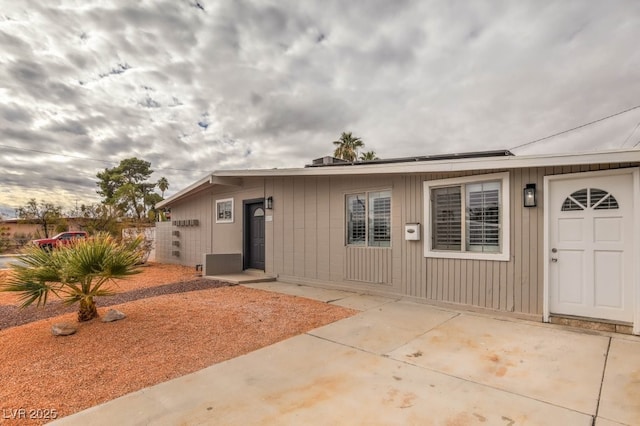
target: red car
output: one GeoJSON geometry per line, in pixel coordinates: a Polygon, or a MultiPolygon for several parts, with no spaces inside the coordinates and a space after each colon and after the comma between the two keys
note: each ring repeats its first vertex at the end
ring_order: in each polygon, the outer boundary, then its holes
{"type": "Polygon", "coordinates": [[[40,239],[33,240],[32,242],[42,248],[47,249],[51,249],[60,245],[64,245],[69,244],[74,240],[87,238],[88,234],[84,231],[66,231],[58,234],[50,238],[40,239]]]}

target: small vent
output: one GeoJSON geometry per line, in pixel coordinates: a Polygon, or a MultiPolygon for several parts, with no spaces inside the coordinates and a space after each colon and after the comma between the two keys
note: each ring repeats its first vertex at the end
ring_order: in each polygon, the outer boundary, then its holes
{"type": "Polygon", "coordinates": [[[180,257],[180,251],[172,251],[172,256],[176,257],[180,257]]]}
{"type": "Polygon", "coordinates": [[[176,226],[180,227],[187,226],[198,226],[199,224],[199,220],[197,219],[185,219],[183,220],[179,220],[173,221],[173,225],[176,226]]]}
{"type": "Polygon", "coordinates": [[[172,244],[172,246],[179,247],[180,247],[180,242],[178,241],[173,241],[172,244]]]}
{"type": "Polygon", "coordinates": [[[348,161],[330,156],[327,156],[323,157],[312,160],[312,165],[317,166],[323,165],[342,164],[349,163],[348,161]]]}
{"type": "Polygon", "coordinates": [[[180,231],[176,230],[174,230],[173,232],[172,230],[172,235],[178,237],[180,236],[180,231]]]}

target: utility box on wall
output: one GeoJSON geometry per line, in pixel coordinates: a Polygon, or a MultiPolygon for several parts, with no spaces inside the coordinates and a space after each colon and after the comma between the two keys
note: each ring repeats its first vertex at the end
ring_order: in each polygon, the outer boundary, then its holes
{"type": "Polygon", "coordinates": [[[420,224],[418,223],[407,223],[409,224],[405,224],[405,240],[410,241],[418,241],[421,239],[420,224]]]}

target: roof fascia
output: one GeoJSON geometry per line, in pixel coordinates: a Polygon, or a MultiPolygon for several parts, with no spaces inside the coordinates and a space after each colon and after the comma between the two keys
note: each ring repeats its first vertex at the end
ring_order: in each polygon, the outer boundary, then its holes
{"type": "Polygon", "coordinates": [[[563,166],[606,163],[640,162],[640,150],[626,150],[624,151],[606,151],[576,154],[565,154],[522,156],[508,156],[492,158],[472,158],[384,164],[361,165],[355,166],[350,165],[342,166],[305,168],[244,170],[224,170],[213,172],[216,177],[257,177],[280,176],[320,176],[343,175],[391,174],[408,173],[449,172],[462,171],[541,167],[563,166]]]}
{"type": "Polygon", "coordinates": [[[159,208],[167,207],[182,199],[207,189],[214,185],[241,186],[244,177],[309,176],[327,176],[385,174],[457,172],[461,171],[527,168],[532,167],[546,167],[614,163],[631,163],[640,162],[640,150],[616,150],[586,153],[519,156],[509,156],[454,159],[427,161],[410,161],[402,163],[352,165],[325,167],[278,169],[235,170],[224,170],[216,171],[157,204],[159,208]]]}
{"type": "Polygon", "coordinates": [[[241,186],[243,182],[242,178],[226,177],[217,176],[212,174],[209,179],[209,183],[213,185],[236,186],[241,186]]]}
{"type": "Polygon", "coordinates": [[[192,184],[188,186],[169,197],[157,203],[156,206],[158,208],[162,208],[167,207],[172,204],[176,201],[181,199],[187,196],[205,189],[210,186],[211,179],[214,175],[210,174],[192,184]]]}

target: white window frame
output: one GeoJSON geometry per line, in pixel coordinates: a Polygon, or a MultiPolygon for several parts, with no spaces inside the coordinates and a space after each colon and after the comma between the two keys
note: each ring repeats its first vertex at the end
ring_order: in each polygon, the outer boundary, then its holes
{"type": "Polygon", "coordinates": [[[361,191],[345,193],[344,198],[345,206],[344,210],[345,214],[345,218],[344,222],[345,226],[345,245],[349,247],[359,247],[387,249],[391,248],[392,240],[392,225],[393,193],[391,188],[366,191],[361,191]],[[370,217],[371,213],[370,211],[371,195],[376,194],[384,193],[388,191],[391,204],[390,206],[389,221],[389,241],[388,245],[374,245],[370,244],[371,221],[375,218],[370,217]],[[348,226],[348,210],[347,199],[351,196],[363,196],[365,203],[364,222],[365,220],[365,240],[360,243],[349,243],[348,226]]]}
{"type": "MultiPolygon", "coordinates": [[[[510,261],[510,256],[510,187],[509,172],[469,176],[447,179],[424,181],[423,186],[425,236],[424,241],[424,256],[428,258],[441,258],[510,261]],[[432,226],[431,217],[432,213],[431,204],[431,194],[433,189],[445,187],[458,186],[477,183],[497,181],[501,183],[500,227],[500,253],[465,251],[465,214],[463,210],[461,220],[462,230],[461,234],[462,238],[460,251],[446,250],[436,250],[432,248],[432,226]]],[[[466,198],[464,190],[461,197],[466,198]]]]}
{"type": "Polygon", "coordinates": [[[234,199],[232,198],[228,198],[224,199],[216,200],[215,206],[216,204],[215,211],[216,223],[233,223],[234,221],[234,199]],[[230,218],[226,219],[222,218],[223,219],[219,218],[219,206],[228,203],[230,202],[230,218]]]}

